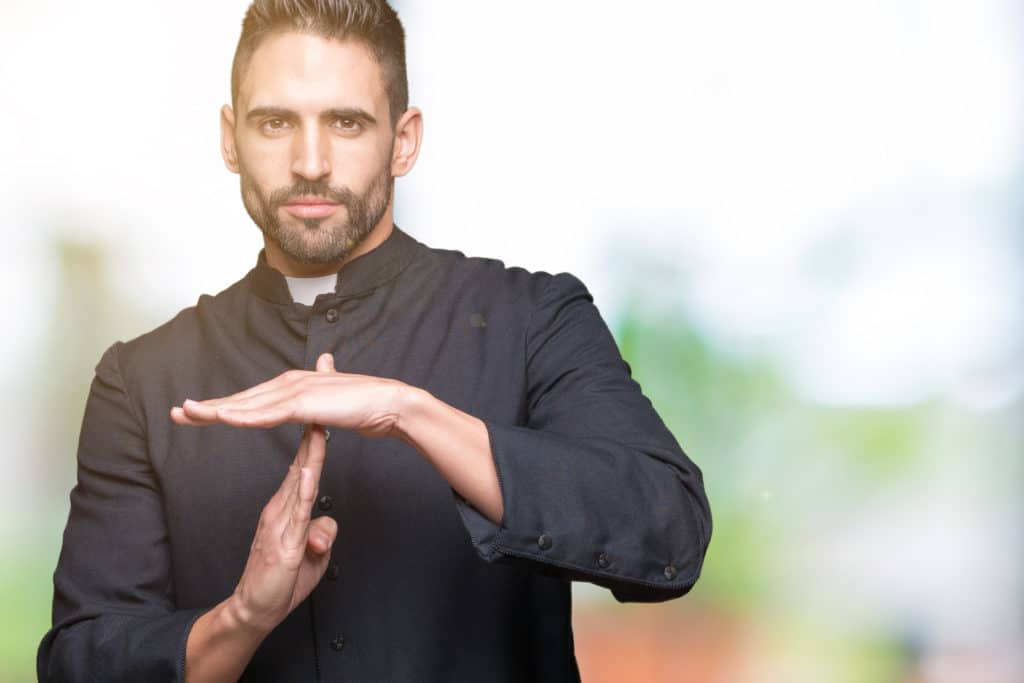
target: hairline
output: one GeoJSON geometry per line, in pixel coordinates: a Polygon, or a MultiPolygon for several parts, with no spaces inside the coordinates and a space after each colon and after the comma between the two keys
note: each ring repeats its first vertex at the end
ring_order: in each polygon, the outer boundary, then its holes
{"type": "Polygon", "coordinates": [[[247,48],[237,52],[233,60],[231,105],[236,114],[236,126],[238,121],[237,105],[244,77],[248,71],[253,56],[266,40],[281,35],[292,33],[320,38],[342,44],[359,44],[366,50],[380,71],[385,98],[389,110],[387,119],[394,128],[403,112],[393,112],[391,93],[394,77],[385,66],[371,42],[365,38],[357,35],[344,35],[340,36],[324,31],[319,31],[311,27],[307,27],[281,22],[281,23],[255,35],[247,48]],[[237,88],[234,82],[237,73],[237,88]]]}

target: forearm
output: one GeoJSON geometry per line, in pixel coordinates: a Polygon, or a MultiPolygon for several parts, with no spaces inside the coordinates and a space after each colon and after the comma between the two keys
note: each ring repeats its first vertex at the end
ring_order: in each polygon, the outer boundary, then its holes
{"type": "Polygon", "coordinates": [[[487,428],[481,420],[438,399],[425,390],[410,387],[402,392],[401,407],[395,429],[399,438],[417,449],[439,472],[459,494],[492,522],[500,525],[504,512],[501,490],[490,447],[487,428]]]}
{"type": "Polygon", "coordinates": [[[232,596],[219,604],[196,620],[188,636],[186,648],[185,683],[198,683],[234,681],[240,677],[266,634],[246,623],[232,596]]]}

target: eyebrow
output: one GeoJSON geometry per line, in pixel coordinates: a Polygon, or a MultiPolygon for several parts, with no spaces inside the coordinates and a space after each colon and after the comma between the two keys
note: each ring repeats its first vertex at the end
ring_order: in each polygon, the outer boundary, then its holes
{"type": "MultiPolygon", "coordinates": [[[[334,108],[323,111],[320,115],[320,119],[351,119],[359,121],[367,125],[376,125],[376,119],[364,109],[356,107],[348,107],[346,108],[334,108]]],[[[251,121],[255,119],[267,117],[278,117],[284,119],[296,120],[300,117],[297,112],[283,107],[263,106],[251,109],[246,115],[246,120],[251,121]]]]}

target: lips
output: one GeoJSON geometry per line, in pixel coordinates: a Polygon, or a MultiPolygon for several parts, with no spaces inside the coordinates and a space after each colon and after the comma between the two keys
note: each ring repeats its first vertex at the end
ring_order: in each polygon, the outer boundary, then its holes
{"type": "Polygon", "coordinates": [[[332,215],[341,205],[331,201],[319,198],[299,198],[284,205],[285,209],[294,216],[301,218],[322,218],[332,215]]]}

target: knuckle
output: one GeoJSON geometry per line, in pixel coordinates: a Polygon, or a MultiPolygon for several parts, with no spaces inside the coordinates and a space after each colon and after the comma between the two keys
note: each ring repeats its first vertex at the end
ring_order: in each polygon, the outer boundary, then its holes
{"type": "Polygon", "coordinates": [[[260,527],[267,525],[273,520],[275,511],[272,503],[268,503],[262,510],[259,517],[258,523],[260,527]]]}

